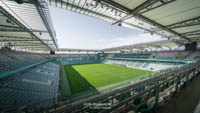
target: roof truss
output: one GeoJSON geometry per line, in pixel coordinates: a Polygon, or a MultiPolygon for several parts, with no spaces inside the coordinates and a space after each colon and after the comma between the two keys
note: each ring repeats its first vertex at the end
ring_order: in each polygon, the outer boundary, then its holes
{"type": "Polygon", "coordinates": [[[186,20],[176,23],[172,24],[167,26],[167,28],[171,29],[175,29],[183,27],[187,27],[191,26],[200,25],[200,16],[198,17],[197,17],[186,20]]]}
{"type": "Polygon", "coordinates": [[[197,31],[192,31],[184,33],[181,34],[187,36],[200,35],[200,30],[195,30],[197,31]]]}
{"type": "MultiPolygon", "coordinates": [[[[12,25],[16,25],[20,27],[11,26],[1,25],[0,27],[0,31],[4,31],[9,32],[7,31],[11,32],[9,31],[14,32],[23,32],[25,31],[30,34],[31,37],[39,41],[37,42],[40,42],[40,45],[44,45],[44,47],[48,48],[46,49],[51,49],[49,46],[40,39],[31,31],[27,28],[14,17],[9,13],[1,6],[0,7],[0,13],[4,15],[3,16],[7,17],[9,21],[10,21],[14,24],[12,25]]],[[[1,36],[4,37],[10,37],[8,36],[1,36]]],[[[11,45],[14,46],[19,46],[17,45],[11,45]]],[[[29,44],[26,46],[30,45],[32,44],[29,44]]],[[[11,35],[10,39],[12,37],[11,35]]]]}
{"type": "Polygon", "coordinates": [[[119,20],[113,23],[112,25],[119,23],[123,21],[131,18],[138,14],[141,14],[149,11],[160,7],[175,1],[176,0],[147,0],[147,1],[143,3],[134,9],[132,10],[125,9],[129,12],[126,16],[123,17],[119,20]]]}

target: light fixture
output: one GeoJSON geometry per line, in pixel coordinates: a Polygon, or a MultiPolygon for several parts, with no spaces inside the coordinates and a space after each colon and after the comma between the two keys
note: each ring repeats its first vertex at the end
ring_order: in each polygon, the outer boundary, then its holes
{"type": "Polygon", "coordinates": [[[113,12],[113,8],[112,7],[111,12],[113,12]]]}
{"type": "Polygon", "coordinates": [[[93,7],[93,4],[91,2],[90,6],[93,7]]]}
{"type": "Polygon", "coordinates": [[[8,19],[6,19],[7,24],[8,23],[13,23],[8,19]]]}
{"type": "Polygon", "coordinates": [[[109,7],[107,7],[106,10],[109,10],[109,7]]]}
{"type": "Polygon", "coordinates": [[[97,1],[94,6],[95,9],[99,4],[97,1]]]}
{"type": "Polygon", "coordinates": [[[121,21],[118,25],[118,26],[122,26],[121,21]]]}
{"type": "Polygon", "coordinates": [[[120,12],[118,16],[121,17],[121,13],[120,12]]]}
{"type": "Polygon", "coordinates": [[[88,3],[86,3],[86,6],[88,6],[88,3]]]}
{"type": "Polygon", "coordinates": [[[101,8],[104,8],[103,4],[101,4],[101,8]]]}
{"type": "Polygon", "coordinates": [[[115,16],[117,16],[117,10],[115,13],[115,16]]]}

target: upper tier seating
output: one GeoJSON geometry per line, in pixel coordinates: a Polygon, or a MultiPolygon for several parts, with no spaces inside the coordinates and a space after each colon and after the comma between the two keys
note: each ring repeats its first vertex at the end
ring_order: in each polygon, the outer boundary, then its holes
{"type": "Polygon", "coordinates": [[[198,59],[199,53],[199,51],[194,52],[188,51],[183,51],[185,52],[181,51],[174,51],[168,52],[170,51],[166,51],[164,52],[154,52],[151,56],[150,58],[163,59],[168,59],[172,60],[172,59],[176,60],[174,59],[179,60],[194,60],[198,59]]]}
{"type": "Polygon", "coordinates": [[[81,57],[65,57],[59,58],[60,63],[65,65],[68,64],[87,64],[96,63],[100,63],[101,61],[101,60],[94,57],[83,57],[79,56],[81,57]]]}
{"type": "Polygon", "coordinates": [[[111,55],[106,56],[108,57],[112,57],[121,58],[149,58],[151,55],[151,53],[147,52],[149,53],[123,53],[125,54],[119,53],[111,55]]]}
{"type": "Polygon", "coordinates": [[[29,65],[42,61],[46,60],[45,59],[45,57],[41,55],[29,53],[17,52],[5,50],[1,50],[0,48],[0,73],[6,72],[12,70],[23,67],[29,65]]]}
{"type": "Polygon", "coordinates": [[[148,70],[152,70],[156,71],[165,69],[169,68],[173,68],[174,67],[184,65],[182,64],[168,63],[154,62],[150,62],[134,61],[128,61],[112,60],[105,60],[104,63],[111,64],[124,65],[130,67],[142,69],[148,70]]]}
{"type": "Polygon", "coordinates": [[[200,57],[199,51],[194,52],[190,51],[161,51],[157,52],[148,52],[144,53],[146,52],[132,53],[121,53],[111,54],[107,54],[106,57],[117,58],[132,58],[147,59],[145,58],[150,59],[161,59],[176,60],[190,60],[199,59],[200,57]]]}

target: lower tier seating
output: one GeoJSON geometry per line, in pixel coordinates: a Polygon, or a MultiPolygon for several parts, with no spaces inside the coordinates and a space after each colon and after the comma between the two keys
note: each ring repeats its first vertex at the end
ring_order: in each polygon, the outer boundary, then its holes
{"type": "Polygon", "coordinates": [[[11,109],[18,108],[25,106],[31,106],[38,102],[40,103],[40,105],[36,105],[36,107],[46,107],[53,104],[54,98],[56,98],[58,94],[59,78],[59,69],[60,69],[59,65],[50,62],[46,62],[48,63],[41,64],[31,69],[23,71],[2,79],[0,81],[0,85],[1,89],[0,90],[0,111],[3,111],[11,109]]]}

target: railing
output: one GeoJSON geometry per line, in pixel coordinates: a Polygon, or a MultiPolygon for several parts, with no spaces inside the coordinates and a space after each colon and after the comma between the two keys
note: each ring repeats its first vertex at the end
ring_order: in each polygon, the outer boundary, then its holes
{"type": "MultiPolygon", "coordinates": [[[[173,83],[176,85],[176,92],[181,78],[188,76],[189,76],[190,73],[195,72],[196,68],[198,68],[198,73],[200,64],[198,64],[198,62],[194,64],[188,64],[184,66],[165,70],[161,71],[155,75],[155,76],[129,86],[114,90],[114,91],[103,94],[100,94],[96,96],[92,97],[90,97],[87,99],[78,103],[73,103],[68,106],[59,109],[58,107],[55,111],[51,111],[54,112],[70,112],[68,113],[75,112],[79,113],[77,112],[91,111],[91,106],[89,105],[84,105],[84,103],[106,103],[111,102],[111,109],[101,110],[103,109],[99,110],[99,111],[107,113],[110,112],[115,109],[122,105],[127,103],[128,101],[133,100],[140,96],[144,95],[144,94],[153,90],[159,94],[159,88],[161,86],[166,83],[172,82],[173,83]],[[125,98],[123,99],[122,99],[118,102],[114,104],[113,101],[115,99],[119,97],[121,97],[120,96],[125,98]],[[143,89],[143,91],[138,91],[139,89],[143,89]],[[125,96],[123,95],[128,95],[130,96],[125,96]]],[[[155,106],[157,106],[158,102],[159,95],[156,97],[155,106]]]]}
{"type": "Polygon", "coordinates": [[[176,93],[181,80],[185,77],[186,77],[188,82],[189,78],[189,77],[192,73],[192,77],[196,75],[196,71],[198,74],[200,65],[198,60],[198,62],[190,64],[187,64],[181,67],[178,67],[164,70],[160,71],[154,76],[148,77],[141,80],[141,81],[113,91],[104,93],[89,97],[85,99],[75,102],[71,103],[71,102],[70,98],[59,96],[57,99],[53,98],[48,100],[42,101],[36,103],[32,103],[19,111],[23,111],[36,112],[36,111],[43,112],[51,112],[51,113],[55,112],[59,113],[62,112],[71,113],[88,112],[93,111],[97,112],[106,113],[110,112],[118,108],[123,105],[127,105],[129,102],[134,100],[138,98],[139,97],[144,97],[144,95],[148,93],[148,97],[151,98],[149,97],[155,96],[154,106],[158,106],[159,93],[161,89],[161,87],[164,87],[166,83],[167,84],[171,85],[175,85],[176,93]],[[111,105],[109,109],[91,109],[91,108],[94,103],[111,103],[111,105]],[[45,103],[54,101],[53,102],[52,106],[41,107],[37,107],[45,103]],[[153,92],[153,94],[151,93],[149,92],[153,92]]]}
{"type": "Polygon", "coordinates": [[[48,60],[44,60],[30,65],[28,65],[23,67],[10,71],[9,72],[0,74],[0,79],[2,79],[2,78],[10,76],[14,74],[22,71],[33,67],[44,63],[50,61],[48,60]]]}

